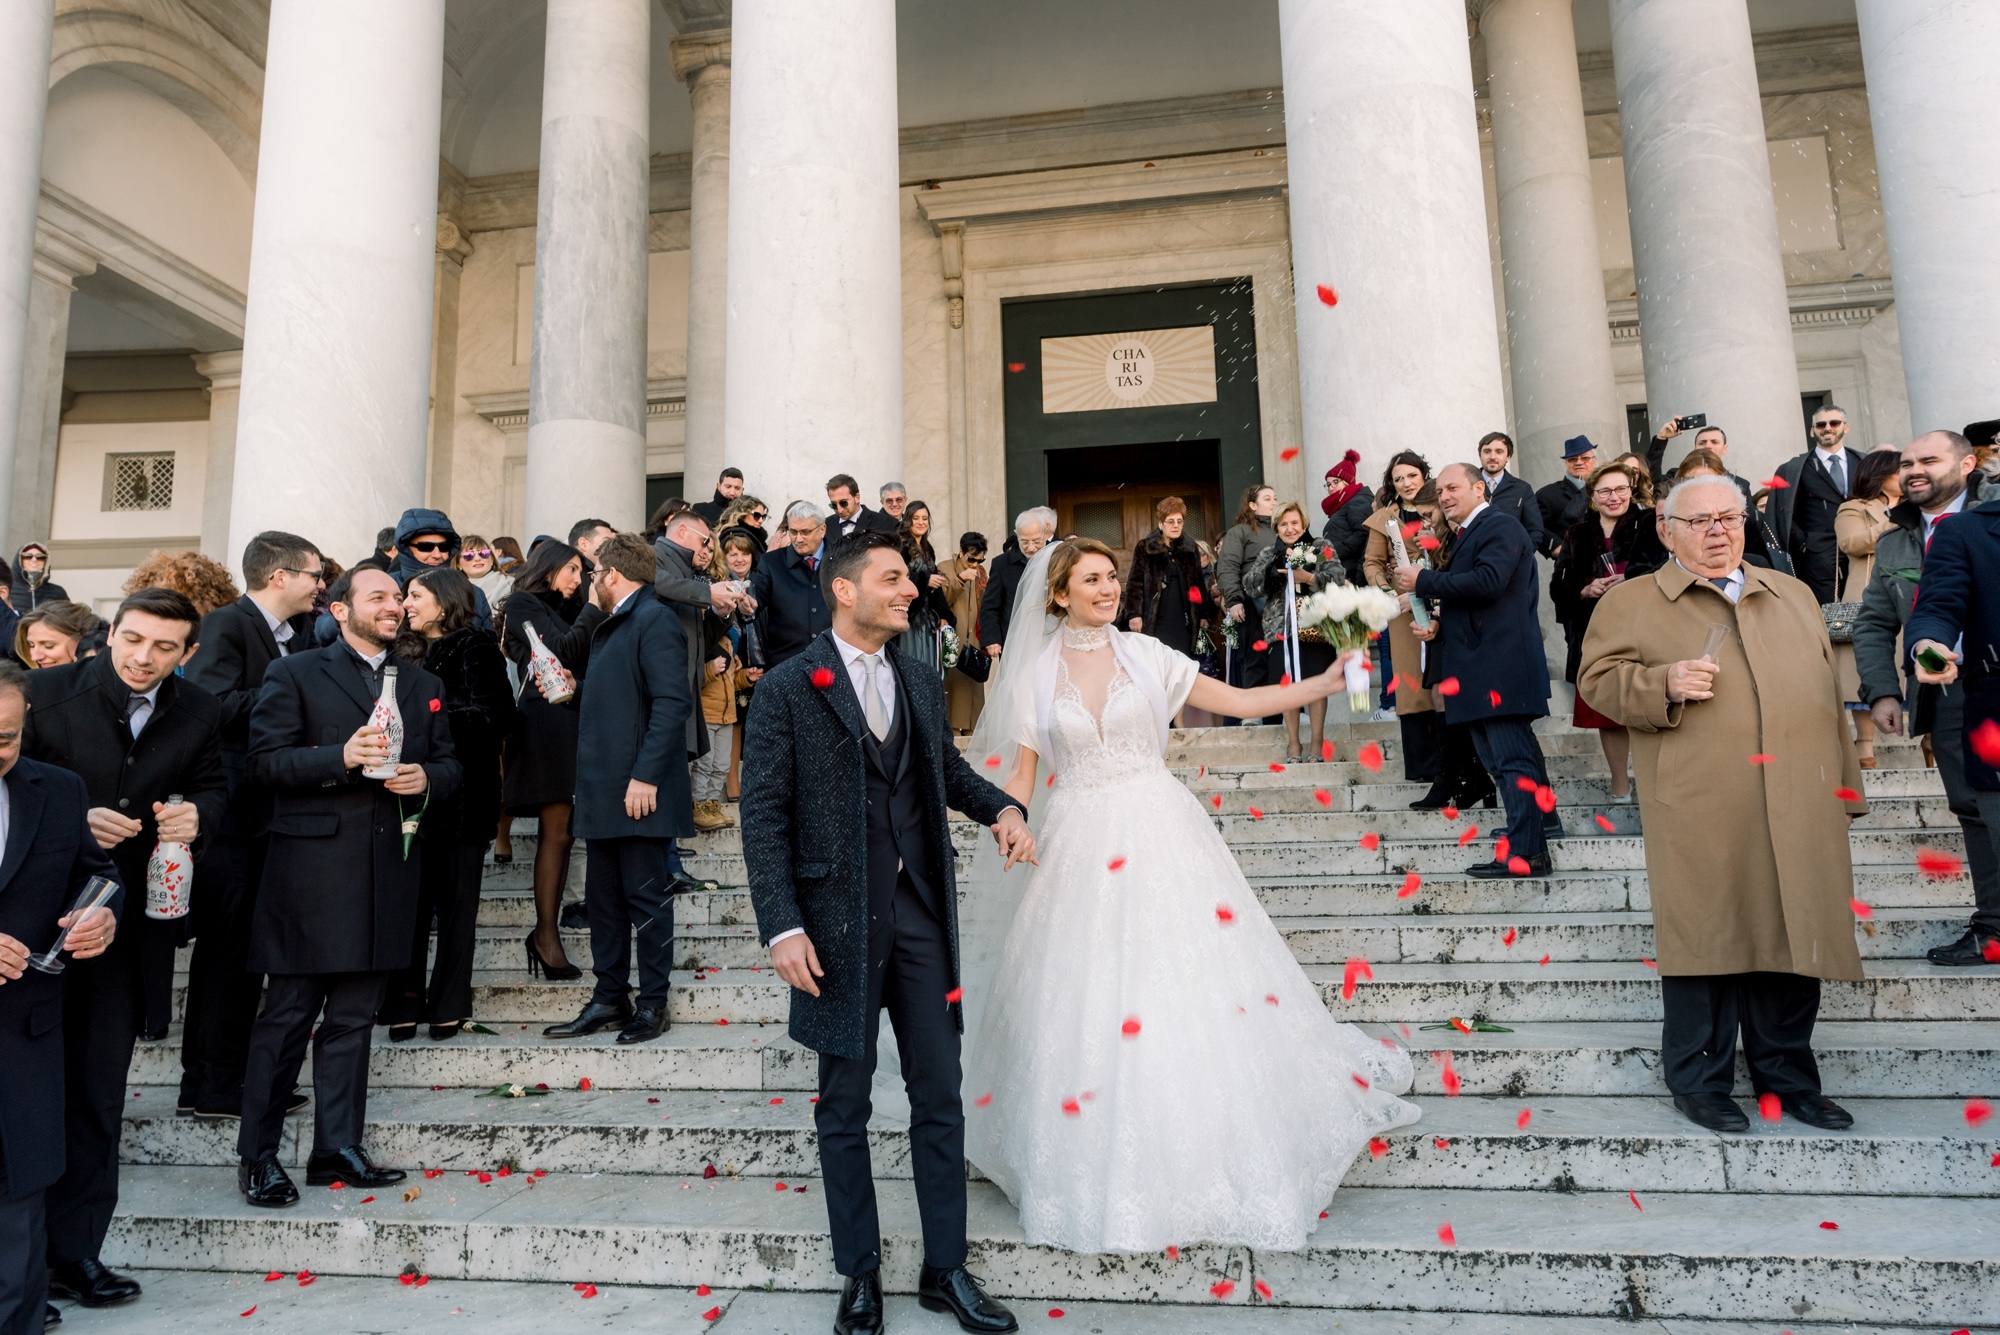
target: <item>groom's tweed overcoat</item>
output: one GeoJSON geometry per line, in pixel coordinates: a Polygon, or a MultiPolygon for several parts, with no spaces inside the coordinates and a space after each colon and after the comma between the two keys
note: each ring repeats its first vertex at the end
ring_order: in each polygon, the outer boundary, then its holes
{"type": "MultiPolygon", "coordinates": [[[[858,699],[830,634],[823,632],[801,653],[766,674],[759,682],[746,724],[743,769],[747,779],[741,805],[744,854],[760,941],[803,926],[824,969],[819,998],[792,989],[790,1033],[796,1041],[817,1051],[853,1059],[864,1057],[868,926],[866,761],[860,741],[865,724],[858,699]],[[821,668],[832,677],[824,689],[812,683],[821,668]]],[[[959,967],[955,880],[947,806],[989,826],[1015,801],[972,769],[948,733],[944,687],[934,674],[911,663],[891,644],[886,651],[909,709],[913,760],[919,767],[928,843],[938,862],[932,878],[941,892],[956,981],[959,967]]]]}

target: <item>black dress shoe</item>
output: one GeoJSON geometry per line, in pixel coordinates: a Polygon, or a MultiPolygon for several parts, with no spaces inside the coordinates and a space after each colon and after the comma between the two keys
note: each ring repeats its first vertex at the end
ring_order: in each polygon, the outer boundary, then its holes
{"type": "Polygon", "coordinates": [[[52,1329],[62,1324],[62,1313],[53,1303],[45,1303],[44,1331],[52,1329]]]}
{"type": "Polygon", "coordinates": [[[268,1157],[252,1163],[239,1164],[238,1177],[239,1187],[248,1203],[257,1206],[277,1208],[296,1204],[299,1199],[298,1189],[275,1157],[268,1157]]]}
{"type": "Polygon", "coordinates": [[[951,1312],[963,1330],[995,1334],[1017,1330],[1017,1322],[1011,1312],[984,1294],[977,1281],[963,1265],[940,1271],[925,1264],[921,1269],[918,1295],[920,1305],[930,1311],[951,1312]]]}
{"type": "Polygon", "coordinates": [[[874,1335],[884,1329],[884,1306],[878,1271],[870,1271],[860,1275],[847,1278],[843,1286],[834,1324],[835,1335],[874,1335]]]}
{"type": "Polygon", "coordinates": [[[139,1035],[140,1041],[149,1042],[162,1042],[168,1035],[170,1026],[162,1025],[156,1028],[144,1028],[139,1035]]]}
{"type": "Polygon", "coordinates": [[[1950,966],[1974,966],[1989,963],[2000,963],[2000,949],[1990,956],[1986,952],[2000,942],[2000,938],[1981,935],[1976,928],[1970,928],[1953,944],[1931,948],[1925,956],[1931,963],[1950,966]]]}
{"type": "Polygon", "coordinates": [[[1821,1094],[1814,1091],[1792,1094],[1781,1094],[1779,1098],[1783,1109],[1797,1120],[1820,1129],[1837,1131],[1851,1128],[1854,1120],[1849,1112],[1821,1094]]]}
{"type": "Polygon", "coordinates": [[[545,1027],[542,1032],[545,1037],[563,1038],[585,1036],[613,1026],[622,1027],[634,1017],[630,1004],[622,1001],[615,1004],[591,1001],[586,1005],[574,1020],[545,1027]]]}
{"type": "Polygon", "coordinates": [[[1516,872],[1506,863],[1498,861],[1483,862],[1467,868],[1465,874],[1476,879],[1498,879],[1516,876],[1548,876],[1553,872],[1552,863],[1548,854],[1544,853],[1533,858],[1521,859],[1525,864],[1525,871],[1516,872]]]}
{"type": "Polygon", "coordinates": [[[138,1281],[111,1271],[94,1257],[76,1263],[51,1265],[49,1269],[49,1289],[54,1296],[74,1300],[86,1308],[108,1307],[132,1301],[141,1295],[142,1289],[138,1281]]]}
{"type": "Polygon", "coordinates": [[[308,1095],[294,1089],[283,1101],[284,1115],[289,1116],[294,1115],[304,1110],[311,1103],[308,1095]]]}
{"type": "Polygon", "coordinates": [[[587,908],[583,901],[571,901],[563,905],[559,915],[559,928],[577,931],[588,930],[589,924],[587,908]]]}
{"type": "Polygon", "coordinates": [[[337,1180],[351,1187],[375,1188],[384,1187],[403,1181],[407,1175],[402,1170],[386,1169],[373,1165],[359,1145],[344,1148],[328,1155],[311,1155],[307,1167],[307,1185],[328,1186],[337,1180]]]}
{"type": "Polygon", "coordinates": [[[1678,1094],[1673,1097],[1676,1108],[1698,1125],[1717,1132],[1741,1132],[1748,1129],[1748,1119],[1739,1106],[1729,1096],[1713,1093],[1699,1093],[1687,1095],[1678,1094]]]}
{"type": "Polygon", "coordinates": [[[668,882],[667,889],[670,894],[680,895],[698,892],[709,892],[718,889],[718,883],[689,876],[683,872],[675,876],[668,882]]]}
{"type": "Polygon", "coordinates": [[[626,1045],[647,1042],[659,1037],[670,1024],[665,1007],[641,1007],[634,1012],[630,1020],[617,1035],[616,1043],[626,1045]]]}

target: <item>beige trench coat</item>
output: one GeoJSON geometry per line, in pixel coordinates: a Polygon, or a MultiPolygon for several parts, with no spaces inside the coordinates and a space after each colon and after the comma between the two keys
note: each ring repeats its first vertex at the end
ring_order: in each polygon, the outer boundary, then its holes
{"type": "MultiPolygon", "coordinates": [[[[1388,628],[1391,670],[1396,679],[1396,713],[1401,716],[1434,710],[1436,706],[1429,692],[1422,687],[1421,642],[1415,636],[1412,615],[1405,611],[1392,620],[1388,628]]],[[[1364,578],[1367,583],[1394,593],[1389,577],[1394,565],[1394,555],[1387,527],[1398,512],[1396,507],[1376,508],[1364,525],[1369,534],[1364,555],[1364,578]]],[[[1434,514],[1432,522],[1437,525],[1440,521],[1434,514]]],[[[1414,538],[1405,547],[1414,546],[1414,538]]]]}
{"type": "Polygon", "coordinates": [[[1818,606],[1808,586],[1787,576],[1746,564],[1744,593],[1738,606],[1676,563],[1613,588],[1600,602],[1584,641],[1577,688],[1594,709],[1624,721],[1630,730],[1660,971],[1664,975],[1711,975],[1766,971],[1857,981],[1863,977],[1855,936],[1848,815],[1866,813],[1866,803],[1836,798],[1836,789],[1861,790],[1861,771],[1835,686],[1834,657],[1818,606]],[[1671,663],[1700,656],[1709,623],[1725,623],[1732,631],[1720,652],[1713,699],[1670,705],[1664,685],[1671,663]]]}
{"type": "MultiPolygon", "coordinates": [[[[986,583],[984,568],[966,567],[958,556],[943,561],[940,572],[947,580],[942,591],[952,606],[954,626],[962,646],[976,644],[975,627],[986,583]]],[[[952,729],[969,731],[975,726],[983,705],[985,686],[954,668],[946,676],[949,725],[952,729]]]]}

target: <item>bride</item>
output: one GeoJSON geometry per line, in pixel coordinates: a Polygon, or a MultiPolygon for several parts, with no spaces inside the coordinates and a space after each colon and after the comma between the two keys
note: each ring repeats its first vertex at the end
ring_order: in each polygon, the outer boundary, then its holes
{"type": "Polygon", "coordinates": [[[1374,1135],[1418,1120],[1419,1108],[1395,1096],[1413,1083],[1409,1054],[1334,1021],[1255,897],[1203,806],[1164,766],[1170,720],[1184,704],[1242,718],[1292,711],[1343,688],[1340,665],[1301,683],[1243,691],[1199,675],[1196,664],[1153,640],[1114,628],[1120,589],[1110,548],[1074,538],[1041,552],[1023,574],[1005,653],[967,757],[1017,797],[1038,803],[1040,866],[1023,878],[975,871],[964,918],[966,1000],[978,1035],[967,1060],[968,1157],[1016,1202],[1028,1242],[1084,1253],[1153,1251],[1193,1241],[1291,1250],[1303,1246],[1352,1161],[1374,1135]]]}

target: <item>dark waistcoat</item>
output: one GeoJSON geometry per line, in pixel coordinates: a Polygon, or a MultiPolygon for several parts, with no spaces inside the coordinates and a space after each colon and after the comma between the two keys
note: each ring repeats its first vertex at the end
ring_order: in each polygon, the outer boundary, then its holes
{"type": "Polygon", "coordinates": [[[867,870],[871,920],[885,925],[893,921],[893,907],[899,871],[906,870],[926,906],[942,922],[943,916],[931,867],[918,769],[913,760],[908,723],[909,703],[898,680],[893,718],[887,736],[879,743],[865,727],[861,739],[867,763],[865,769],[867,807],[867,870]]]}

